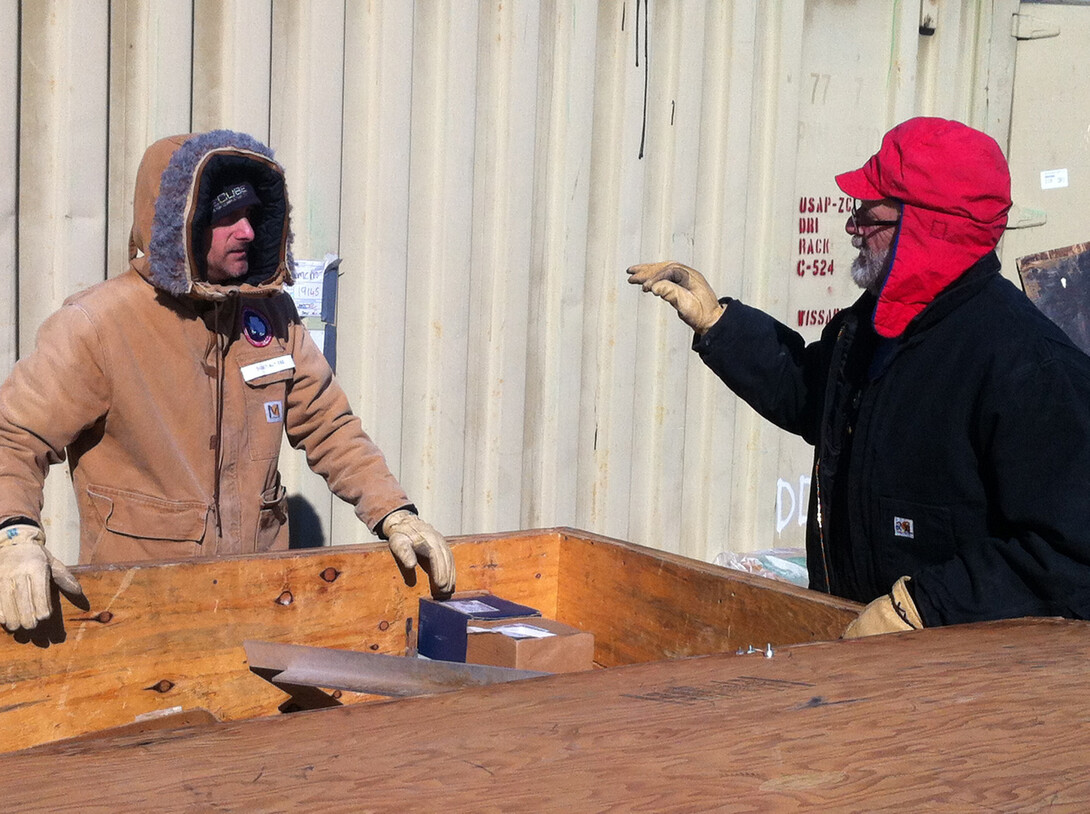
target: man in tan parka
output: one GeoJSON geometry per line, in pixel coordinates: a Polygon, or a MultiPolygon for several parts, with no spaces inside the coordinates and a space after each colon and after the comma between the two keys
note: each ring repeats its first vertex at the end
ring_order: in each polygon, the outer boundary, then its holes
{"type": "Polygon", "coordinates": [[[162,139],[148,148],[137,174],[128,271],[71,297],[40,328],[35,352],[19,361],[0,389],[0,620],[9,630],[32,627],[50,615],[50,578],[66,593],[80,593],[79,584],[47,550],[40,526],[44,481],[49,466],[68,458],[80,516],[80,563],[101,563],[217,556],[287,549],[287,500],[277,467],[283,432],[337,496],[354,506],[358,518],[388,543],[397,561],[410,570],[425,556],[436,592],[453,591],[456,569],[444,537],[420,518],[375,445],[364,432],[323,355],[308,334],[283,286],[293,282],[289,206],[283,170],[267,147],[247,135],[224,130],[162,139]]]}

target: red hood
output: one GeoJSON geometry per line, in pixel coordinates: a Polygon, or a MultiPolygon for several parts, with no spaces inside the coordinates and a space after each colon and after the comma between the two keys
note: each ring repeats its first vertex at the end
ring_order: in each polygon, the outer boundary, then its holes
{"type": "Polygon", "coordinates": [[[937,118],[921,117],[908,120],[886,133],[880,149],[862,168],[836,176],[836,183],[846,194],[861,200],[897,199],[904,206],[889,273],[882,287],[873,318],[876,331],[884,337],[899,337],[908,325],[939,293],[982,257],[994,249],[1004,230],[1011,202],[1009,169],[999,145],[989,136],[958,122],[937,118]]]}

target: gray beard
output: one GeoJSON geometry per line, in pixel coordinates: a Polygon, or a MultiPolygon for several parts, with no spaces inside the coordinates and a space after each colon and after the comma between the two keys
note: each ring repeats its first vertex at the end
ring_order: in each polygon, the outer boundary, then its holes
{"type": "Polygon", "coordinates": [[[853,261],[850,272],[853,282],[859,287],[877,295],[882,283],[885,269],[889,256],[889,250],[884,251],[876,254],[863,249],[853,261]]]}

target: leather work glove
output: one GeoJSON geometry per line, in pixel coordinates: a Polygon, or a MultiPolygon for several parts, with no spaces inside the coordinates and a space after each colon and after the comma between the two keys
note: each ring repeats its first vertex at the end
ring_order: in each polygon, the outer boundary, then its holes
{"type": "Polygon", "coordinates": [[[82,588],[74,575],[45,548],[45,537],[42,530],[30,524],[16,524],[0,529],[0,621],[10,632],[22,628],[30,629],[52,615],[50,579],[65,593],[83,598],[82,588]]]}
{"type": "Polygon", "coordinates": [[[874,600],[849,624],[841,638],[848,639],[879,634],[912,630],[925,627],[906,585],[911,577],[901,577],[893,586],[889,593],[874,600]]]}
{"type": "Polygon", "coordinates": [[[432,585],[439,593],[450,594],[455,586],[455,564],[450,548],[441,534],[428,523],[409,510],[402,509],[391,513],[382,523],[382,533],[387,539],[391,553],[405,569],[412,570],[418,565],[418,556],[426,557],[430,565],[429,572],[432,585]]]}
{"type": "Polygon", "coordinates": [[[631,266],[628,270],[629,283],[641,285],[645,292],[650,292],[673,305],[682,320],[688,324],[697,334],[702,335],[719,319],[726,307],[719,303],[715,293],[701,273],[685,265],[671,261],[631,266]]]}

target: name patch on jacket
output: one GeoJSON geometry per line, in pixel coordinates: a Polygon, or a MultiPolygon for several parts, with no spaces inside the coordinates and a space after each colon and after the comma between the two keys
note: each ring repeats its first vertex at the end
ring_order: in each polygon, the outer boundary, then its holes
{"type": "Polygon", "coordinates": [[[252,308],[246,307],[242,313],[243,332],[248,342],[255,347],[264,347],[270,343],[272,336],[270,325],[264,315],[252,308]]]}
{"type": "Polygon", "coordinates": [[[894,517],[894,535],[898,537],[914,539],[914,521],[910,518],[894,517]]]}
{"type": "Polygon", "coordinates": [[[249,382],[259,377],[294,368],[294,361],[290,354],[276,357],[246,365],[240,368],[244,381],[249,382]]]}

